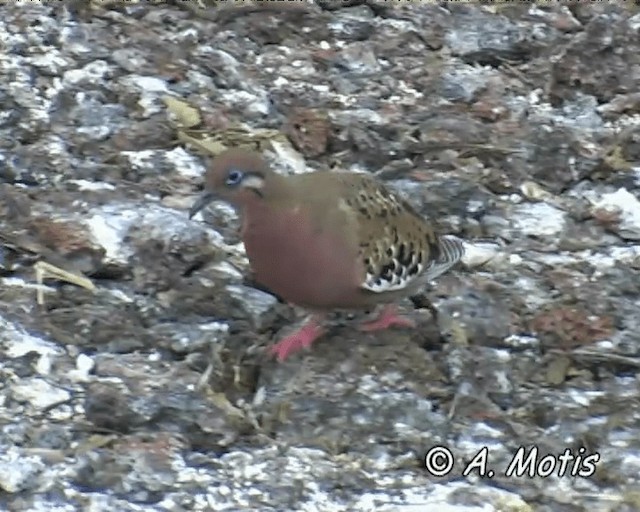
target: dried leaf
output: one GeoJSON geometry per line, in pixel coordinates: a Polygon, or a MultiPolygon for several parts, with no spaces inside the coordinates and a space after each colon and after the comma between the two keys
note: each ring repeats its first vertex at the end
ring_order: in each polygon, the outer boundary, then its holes
{"type": "Polygon", "coordinates": [[[522,193],[527,199],[535,201],[543,201],[552,198],[552,194],[545,190],[538,184],[532,181],[527,181],[521,184],[520,189],[522,193]]]}
{"type": "Polygon", "coordinates": [[[568,371],[572,361],[566,356],[558,356],[550,361],[547,367],[546,374],[546,379],[548,383],[554,386],[560,386],[566,379],[568,371]]]}
{"type": "Polygon", "coordinates": [[[35,273],[38,286],[37,291],[37,304],[44,305],[44,293],[42,285],[45,278],[53,278],[76,285],[91,291],[95,291],[97,289],[93,282],[87,278],[65,270],[43,261],[38,261],[34,266],[35,273]]]}
{"type": "Polygon", "coordinates": [[[177,139],[182,143],[190,145],[197,151],[209,155],[216,156],[228,148],[218,139],[202,133],[196,133],[188,131],[178,130],[177,135],[177,139]]]}
{"type": "Polygon", "coordinates": [[[76,455],[84,454],[106,446],[110,444],[117,439],[118,439],[118,435],[92,435],[87,439],[79,444],[74,451],[76,455]]]}
{"type": "Polygon", "coordinates": [[[208,131],[198,130],[179,130],[177,136],[178,140],[184,143],[189,144],[202,153],[215,156],[228,148],[237,147],[242,147],[260,152],[266,149],[272,149],[272,143],[275,141],[282,142],[290,145],[288,139],[279,130],[266,129],[250,130],[243,127],[232,127],[213,133],[208,131]]]}
{"type": "Polygon", "coordinates": [[[187,103],[172,96],[164,96],[163,100],[168,110],[174,117],[178,126],[185,128],[192,128],[200,124],[202,121],[199,111],[187,103]]]}

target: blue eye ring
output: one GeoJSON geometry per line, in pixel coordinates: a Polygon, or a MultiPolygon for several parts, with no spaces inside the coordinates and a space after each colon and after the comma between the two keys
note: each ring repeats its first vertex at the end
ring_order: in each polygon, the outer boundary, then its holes
{"type": "Polygon", "coordinates": [[[241,171],[234,169],[233,169],[228,172],[226,181],[225,183],[229,186],[233,186],[237,185],[242,181],[244,177],[244,173],[241,171]]]}

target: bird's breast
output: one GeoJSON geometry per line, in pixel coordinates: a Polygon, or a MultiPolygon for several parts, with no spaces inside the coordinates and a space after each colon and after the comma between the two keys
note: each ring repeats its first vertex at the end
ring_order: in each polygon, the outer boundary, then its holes
{"type": "Polygon", "coordinates": [[[242,237],[256,280],[287,301],[310,308],[350,308],[359,306],[360,294],[359,286],[363,273],[357,257],[357,243],[351,238],[347,225],[335,225],[331,222],[313,222],[310,214],[302,209],[245,211],[242,237]]]}

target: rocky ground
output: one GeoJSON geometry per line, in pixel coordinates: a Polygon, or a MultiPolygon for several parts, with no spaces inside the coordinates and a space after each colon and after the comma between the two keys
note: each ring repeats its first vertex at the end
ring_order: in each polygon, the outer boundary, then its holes
{"type": "Polygon", "coordinates": [[[466,5],[454,3],[331,1],[260,6],[185,2],[68,3],[3,1],[0,22],[0,472],[0,509],[18,511],[179,510],[521,512],[640,511],[640,313],[640,13],[631,2],[466,5]],[[283,173],[333,167],[372,172],[401,191],[426,215],[437,217],[444,231],[500,247],[488,265],[460,268],[439,280],[430,294],[441,313],[437,322],[408,301],[401,306],[419,322],[419,329],[363,335],[344,317],[314,349],[278,365],[263,350],[301,316],[252,283],[232,210],[219,204],[192,222],[186,218],[209,156],[236,144],[261,149],[283,173]],[[505,476],[518,447],[535,445],[545,454],[599,455],[594,475],[505,476]],[[441,444],[455,455],[454,471],[439,477],[425,469],[425,453],[441,444]],[[48,264],[92,280],[80,286],[49,277],[39,289],[34,271],[48,264]],[[462,468],[486,445],[493,479],[462,468]]]}

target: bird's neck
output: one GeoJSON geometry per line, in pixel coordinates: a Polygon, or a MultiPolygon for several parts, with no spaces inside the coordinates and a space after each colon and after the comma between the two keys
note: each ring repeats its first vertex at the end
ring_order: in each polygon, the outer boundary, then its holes
{"type": "Polygon", "coordinates": [[[252,191],[243,196],[239,206],[245,211],[258,211],[265,208],[281,208],[290,206],[292,202],[296,200],[297,196],[292,189],[292,185],[294,181],[293,177],[287,177],[273,173],[265,180],[263,188],[257,191],[252,191]]]}
{"type": "Polygon", "coordinates": [[[290,193],[289,188],[289,184],[283,177],[278,176],[276,182],[269,183],[269,187],[265,188],[263,197],[256,194],[244,199],[240,208],[242,217],[242,235],[259,235],[258,231],[264,233],[270,229],[275,224],[281,222],[282,215],[287,211],[296,209],[298,205],[295,201],[296,196],[290,193]]]}

